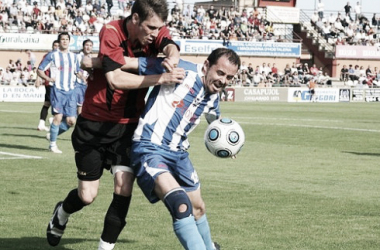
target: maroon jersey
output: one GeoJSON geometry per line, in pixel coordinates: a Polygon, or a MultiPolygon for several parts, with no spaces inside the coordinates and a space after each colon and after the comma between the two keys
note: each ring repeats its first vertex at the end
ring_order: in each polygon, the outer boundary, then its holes
{"type": "MultiPolygon", "coordinates": [[[[128,18],[122,20],[112,21],[105,25],[100,32],[99,36],[100,46],[98,57],[102,59],[103,69],[94,69],[93,76],[88,79],[88,83],[81,115],[88,120],[104,122],[112,122],[125,124],[128,123],[137,123],[139,117],[145,106],[144,98],[148,89],[120,90],[112,90],[109,86],[106,79],[105,74],[118,68],[125,64],[124,56],[133,57],[154,57],[163,50],[164,47],[169,44],[175,44],[171,39],[168,28],[164,27],[160,30],[157,38],[153,43],[145,46],[137,45],[134,46],[128,39],[128,34],[126,28],[126,23],[128,18]]],[[[128,78],[125,82],[128,83],[128,78]]]]}

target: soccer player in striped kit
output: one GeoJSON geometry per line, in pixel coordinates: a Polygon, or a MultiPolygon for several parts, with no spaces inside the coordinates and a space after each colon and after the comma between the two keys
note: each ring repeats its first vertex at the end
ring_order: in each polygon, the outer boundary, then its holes
{"type": "MultiPolygon", "coordinates": [[[[188,135],[199,123],[202,114],[206,114],[207,121],[210,123],[220,116],[219,105],[219,93],[233,78],[240,67],[240,58],[232,49],[218,48],[211,53],[203,65],[180,60],[178,68],[185,68],[186,76],[182,83],[174,85],[163,85],[154,87],[148,98],[145,110],[140,117],[138,126],[134,133],[131,154],[131,160],[138,184],[149,201],[154,203],[160,200],[164,203],[172,217],[174,232],[181,243],[186,250],[209,250],[220,249],[219,245],[212,241],[208,222],[205,211],[205,204],[201,196],[199,178],[190,160],[187,150],[189,148],[188,135]]],[[[148,58],[139,58],[138,66],[140,75],[160,74],[164,72],[160,59],[148,58]]]]}
{"type": "Polygon", "coordinates": [[[38,68],[38,75],[43,79],[50,82],[51,88],[50,102],[51,100],[52,113],[54,117],[53,121],[50,127],[50,133],[47,134],[47,137],[50,141],[49,150],[54,153],[63,153],[59,149],[56,142],[58,135],[66,131],[75,124],[77,112],[75,90],[74,92],[76,77],[82,77],[79,71],[81,69],[75,53],[69,51],[70,36],[67,32],[63,32],[58,35],[59,46],[59,50],[53,51],[46,56],[40,64],[38,68]],[[46,75],[45,71],[50,68],[50,76],[46,75]]]}

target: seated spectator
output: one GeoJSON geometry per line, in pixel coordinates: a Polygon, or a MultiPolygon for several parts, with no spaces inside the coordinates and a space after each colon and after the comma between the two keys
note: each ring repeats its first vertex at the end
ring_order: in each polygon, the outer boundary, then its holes
{"type": "Polygon", "coordinates": [[[272,74],[273,72],[273,77],[277,78],[278,76],[278,68],[277,68],[275,63],[273,63],[273,65],[271,69],[272,74]]]}
{"type": "Polygon", "coordinates": [[[16,85],[22,85],[26,87],[28,86],[28,80],[24,74],[22,72],[19,79],[18,80],[18,84],[16,85]]]}
{"type": "Polygon", "coordinates": [[[0,84],[3,85],[4,85],[3,76],[4,78],[4,73],[3,68],[0,68],[0,84]]]}
{"type": "Polygon", "coordinates": [[[10,85],[11,79],[12,81],[13,76],[12,72],[11,72],[9,67],[6,67],[6,69],[4,73],[3,78],[4,85],[10,85]]]}
{"type": "Polygon", "coordinates": [[[317,75],[319,71],[319,70],[316,65],[317,64],[313,64],[311,68],[310,66],[310,74],[314,76],[318,76],[317,75]]]}
{"type": "Polygon", "coordinates": [[[259,84],[263,83],[264,79],[264,75],[263,77],[262,73],[260,73],[257,71],[256,70],[253,76],[253,84],[256,88],[259,84]]]}
{"type": "Polygon", "coordinates": [[[340,80],[345,82],[346,81],[348,80],[349,76],[349,71],[346,65],[343,65],[343,68],[341,69],[340,76],[340,80]]]}
{"type": "Polygon", "coordinates": [[[359,80],[360,73],[359,68],[358,64],[357,66],[356,64],[354,69],[353,70],[351,66],[353,65],[350,65],[349,72],[349,77],[351,81],[355,81],[359,80]]]}
{"type": "Polygon", "coordinates": [[[325,39],[325,40],[329,40],[328,39],[331,35],[331,25],[330,27],[329,23],[325,22],[322,28],[321,29],[322,32],[321,32],[325,39]]]}

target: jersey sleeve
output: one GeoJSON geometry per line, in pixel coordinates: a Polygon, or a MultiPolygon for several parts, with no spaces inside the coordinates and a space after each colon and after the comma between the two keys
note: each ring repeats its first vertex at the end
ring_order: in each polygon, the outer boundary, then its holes
{"type": "Polygon", "coordinates": [[[44,71],[48,70],[50,67],[50,65],[53,59],[53,52],[48,53],[45,57],[44,57],[39,66],[38,69],[44,71]]]}
{"type": "Polygon", "coordinates": [[[100,47],[99,53],[99,57],[105,60],[103,63],[103,67],[106,73],[120,67],[125,64],[123,49],[120,45],[120,36],[119,32],[114,26],[107,24],[101,30],[99,35],[100,47]]]}
{"type": "Polygon", "coordinates": [[[170,31],[164,26],[160,31],[155,41],[155,48],[160,52],[162,52],[165,47],[170,44],[173,44],[177,46],[178,51],[180,50],[179,46],[172,40],[170,33],[170,31]]]}
{"type": "Polygon", "coordinates": [[[161,65],[161,64],[164,59],[165,58],[161,58],[143,57],[139,57],[138,59],[139,75],[146,75],[161,74],[165,72],[164,68],[161,65]]]}

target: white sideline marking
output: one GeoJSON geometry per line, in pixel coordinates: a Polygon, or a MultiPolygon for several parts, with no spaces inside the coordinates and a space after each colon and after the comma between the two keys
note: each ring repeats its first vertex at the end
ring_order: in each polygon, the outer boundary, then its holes
{"type": "Polygon", "coordinates": [[[16,154],[4,152],[0,151],[0,160],[5,159],[21,159],[19,158],[24,159],[42,159],[42,157],[37,156],[33,156],[20,154],[16,154]],[[8,155],[3,157],[1,155],[8,155]]]}
{"type": "Polygon", "coordinates": [[[320,126],[310,125],[291,124],[287,124],[271,123],[264,123],[248,122],[244,122],[240,121],[239,123],[244,124],[260,125],[279,126],[298,127],[311,128],[326,129],[341,130],[354,131],[367,132],[380,133],[380,130],[370,129],[351,128],[339,127],[320,126]]]}
{"type": "Polygon", "coordinates": [[[26,111],[22,111],[8,110],[0,110],[0,112],[15,113],[37,113],[35,112],[31,112],[33,111],[28,112],[26,111]]]}

